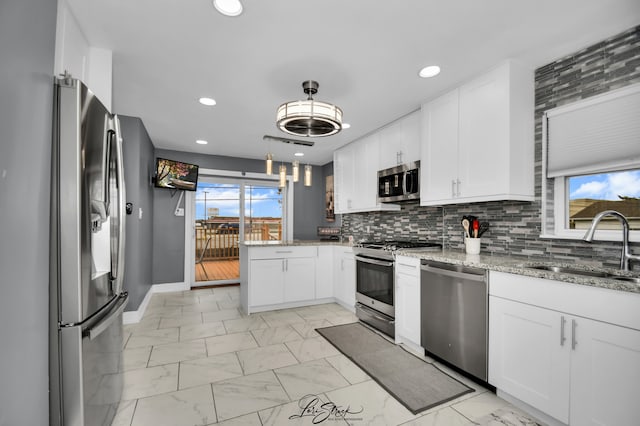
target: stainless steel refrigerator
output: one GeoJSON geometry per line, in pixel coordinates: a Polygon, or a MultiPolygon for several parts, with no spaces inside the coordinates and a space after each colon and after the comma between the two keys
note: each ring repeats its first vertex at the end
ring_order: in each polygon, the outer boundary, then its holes
{"type": "Polygon", "coordinates": [[[50,277],[50,424],[55,425],[110,425],[117,409],[122,391],[121,366],[123,343],[122,314],[129,297],[123,290],[125,234],[125,195],[121,138],[118,117],[110,113],[93,93],[79,81],[66,76],[55,81],[51,192],[50,277]]]}

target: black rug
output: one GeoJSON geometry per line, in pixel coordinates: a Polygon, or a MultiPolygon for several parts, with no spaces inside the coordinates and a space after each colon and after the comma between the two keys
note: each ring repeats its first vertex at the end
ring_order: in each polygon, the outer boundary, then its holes
{"type": "Polygon", "coordinates": [[[418,413],[461,396],[474,390],[448,375],[433,365],[413,355],[359,323],[352,323],[341,325],[315,329],[319,333],[348,358],[361,368],[397,400],[414,414],[418,413]]]}

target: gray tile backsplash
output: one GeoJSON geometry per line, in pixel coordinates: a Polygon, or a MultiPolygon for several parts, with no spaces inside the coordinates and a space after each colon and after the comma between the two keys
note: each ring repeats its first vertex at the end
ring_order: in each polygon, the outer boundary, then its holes
{"type": "MultiPolygon", "coordinates": [[[[462,229],[460,223],[462,216],[472,214],[491,223],[491,229],[483,236],[482,252],[531,258],[541,258],[592,264],[596,266],[619,267],[621,242],[595,242],[591,244],[576,240],[540,239],[541,223],[542,113],[546,110],[631,84],[640,82],[640,25],[632,29],[539,68],[535,72],[535,188],[536,200],[532,202],[503,201],[453,205],[438,207],[421,207],[416,203],[404,204],[400,212],[373,212],[342,215],[342,235],[353,235],[356,241],[364,239],[406,239],[441,242],[446,249],[463,249],[462,229]]],[[[546,227],[552,226],[553,214],[548,214],[546,227]]],[[[632,250],[636,253],[640,252],[640,244],[632,243],[632,250]]],[[[553,189],[551,185],[545,189],[549,197],[553,197],[553,189]]],[[[640,270],[636,263],[633,269],[640,270]]]]}

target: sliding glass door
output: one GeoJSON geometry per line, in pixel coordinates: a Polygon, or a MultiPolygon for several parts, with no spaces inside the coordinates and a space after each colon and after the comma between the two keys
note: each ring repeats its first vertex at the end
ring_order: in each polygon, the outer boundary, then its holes
{"type": "Polygon", "coordinates": [[[239,281],[239,244],[245,240],[281,240],[284,220],[284,201],[283,193],[277,186],[277,182],[263,181],[251,181],[236,179],[200,176],[195,196],[194,220],[195,254],[195,285],[204,285],[228,283],[235,283],[239,281]]]}

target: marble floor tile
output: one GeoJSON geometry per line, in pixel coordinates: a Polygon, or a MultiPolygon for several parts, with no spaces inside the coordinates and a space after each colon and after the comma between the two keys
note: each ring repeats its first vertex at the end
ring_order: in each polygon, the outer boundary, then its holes
{"type": "Polygon", "coordinates": [[[354,419],[351,423],[359,425],[398,425],[413,419],[418,418],[385,391],[375,381],[367,381],[365,382],[337,390],[325,392],[327,396],[332,402],[338,406],[344,407],[348,406],[350,411],[355,413],[346,416],[354,419]]]}
{"type": "Polygon", "coordinates": [[[251,332],[260,346],[265,346],[297,340],[301,340],[302,338],[294,328],[290,325],[284,325],[286,326],[268,328],[253,330],[251,332]]]}
{"type": "Polygon", "coordinates": [[[471,420],[475,420],[486,416],[500,409],[510,405],[508,402],[500,398],[492,392],[485,392],[457,403],[452,404],[451,407],[455,410],[471,420]]]}
{"type": "Polygon", "coordinates": [[[292,353],[301,363],[317,359],[338,355],[341,353],[336,349],[322,337],[318,337],[316,338],[311,338],[298,341],[294,341],[285,343],[292,353]]]}
{"type": "Polygon", "coordinates": [[[307,320],[306,322],[293,324],[291,326],[304,338],[317,337],[321,336],[314,330],[317,328],[322,328],[332,326],[332,324],[325,319],[318,320],[307,320]]]}
{"type": "Polygon", "coordinates": [[[129,324],[124,325],[123,330],[130,333],[137,332],[144,330],[154,330],[158,329],[159,321],[160,323],[160,318],[148,318],[145,316],[141,321],[137,323],[129,324]]]}
{"type": "Polygon", "coordinates": [[[331,357],[327,357],[326,360],[329,363],[348,381],[352,384],[360,383],[371,379],[364,371],[345,356],[341,354],[331,357]]]}
{"type": "Polygon", "coordinates": [[[164,306],[160,307],[153,308],[151,307],[145,310],[144,315],[145,320],[156,319],[160,319],[163,317],[181,317],[182,313],[183,307],[169,307],[164,306]]]}
{"type": "Polygon", "coordinates": [[[220,354],[254,348],[258,347],[258,344],[250,332],[245,332],[243,333],[236,333],[218,336],[205,339],[208,357],[220,354]]]}
{"type": "Polygon", "coordinates": [[[148,330],[134,331],[128,341],[126,347],[128,349],[173,343],[178,342],[179,333],[179,329],[177,328],[167,328],[155,330],[148,330]]]}
{"type": "Polygon", "coordinates": [[[185,294],[196,296],[201,296],[206,295],[213,294],[213,289],[209,288],[201,288],[195,287],[191,289],[184,292],[183,291],[183,295],[187,295],[185,294]]]}
{"type": "Polygon", "coordinates": [[[120,367],[120,371],[126,371],[134,369],[138,369],[147,367],[152,347],[148,346],[144,347],[128,349],[123,350],[122,363],[120,367]]]}
{"type": "Polygon", "coordinates": [[[531,417],[527,414],[512,406],[506,406],[478,419],[474,420],[473,424],[481,426],[540,426],[544,423],[539,422],[531,417]]]}
{"type": "Polygon", "coordinates": [[[270,327],[277,327],[292,324],[305,322],[305,320],[295,312],[287,311],[282,312],[280,311],[276,311],[272,312],[266,312],[260,314],[263,319],[268,325],[270,327]]]}
{"type": "Polygon", "coordinates": [[[262,426],[260,419],[257,412],[247,414],[217,423],[216,426],[262,426]]]}
{"type": "Polygon", "coordinates": [[[239,308],[240,306],[240,301],[237,297],[236,299],[224,300],[219,300],[217,303],[220,309],[226,309],[239,308]]]}
{"type": "Polygon", "coordinates": [[[213,390],[214,398],[219,421],[229,419],[285,403],[290,401],[272,370],[260,373],[250,375],[215,383],[211,385],[213,390]]]}
{"type": "Polygon", "coordinates": [[[431,412],[418,418],[402,424],[402,426],[474,426],[476,424],[454,410],[450,407],[444,407],[446,408],[431,412]]]}
{"type": "Polygon", "coordinates": [[[193,359],[203,358],[207,356],[206,346],[204,339],[197,339],[199,340],[194,340],[169,344],[154,346],[152,350],[148,365],[151,366],[166,364],[193,359]]]}
{"type": "Polygon", "coordinates": [[[219,311],[220,309],[217,302],[208,302],[204,303],[199,303],[183,307],[182,310],[183,314],[197,313],[212,312],[219,311]]]}
{"type": "Polygon", "coordinates": [[[178,363],[127,371],[120,373],[104,377],[100,387],[116,386],[124,382],[121,400],[129,400],[156,395],[177,390],[178,374],[178,363]]]}
{"type": "Polygon", "coordinates": [[[165,307],[181,307],[190,305],[198,303],[199,298],[195,297],[176,297],[174,298],[166,298],[164,304],[165,307]]]}
{"type": "Polygon", "coordinates": [[[297,400],[308,394],[316,394],[344,387],[351,385],[333,366],[323,359],[319,359],[301,364],[276,369],[275,372],[282,385],[289,396],[293,400],[297,400]]]}
{"type": "Polygon", "coordinates": [[[264,328],[268,328],[267,324],[261,317],[257,316],[250,316],[252,317],[245,318],[225,320],[223,322],[226,329],[228,333],[235,333],[249,331],[264,328]]]}
{"type": "Polygon", "coordinates": [[[237,353],[239,359],[245,375],[247,375],[291,365],[299,363],[284,344],[278,344],[269,346],[239,351],[237,353]]]}
{"type": "Polygon", "coordinates": [[[159,326],[160,329],[166,328],[179,327],[185,325],[194,324],[198,324],[203,323],[202,317],[202,313],[191,313],[189,314],[185,314],[179,317],[171,318],[161,318],[159,326]]]}
{"type": "Polygon", "coordinates": [[[219,311],[209,312],[205,312],[202,314],[204,323],[211,322],[220,321],[232,319],[238,319],[243,317],[239,310],[235,308],[231,309],[220,309],[219,311]]]}
{"type": "Polygon", "coordinates": [[[335,312],[327,308],[323,305],[317,305],[296,310],[297,315],[298,315],[307,321],[316,320],[326,320],[336,315],[335,312]]]}
{"type": "Polygon", "coordinates": [[[358,320],[358,318],[352,313],[341,314],[337,314],[333,313],[335,314],[329,318],[328,317],[328,321],[332,323],[334,325],[338,325],[351,323],[359,321],[358,320]]]}
{"type": "Polygon", "coordinates": [[[184,341],[216,336],[226,334],[226,330],[221,320],[217,322],[213,322],[198,324],[185,325],[180,327],[179,338],[180,341],[184,341]]]}
{"type": "Polygon", "coordinates": [[[132,422],[132,426],[146,426],[151,425],[156,426],[197,425],[208,425],[217,421],[212,392],[209,385],[192,388],[146,398],[139,399],[132,422]]]}
{"type": "Polygon", "coordinates": [[[212,294],[200,296],[199,301],[200,299],[200,303],[212,303],[220,301],[227,301],[231,300],[231,299],[230,295],[226,292],[224,292],[218,293],[215,292],[212,294]]]}
{"type": "Polygon", "coordinates": [[[179,388],[182,389],[225,380],[244,375],[238,358],[235,353],[231,352],[230,353],[218,355],[210,357],[180,362],[179,377],[179,388]]]}
{"type": "Polygon", "coordinates": [[[130,426],[133,416],[137,402],[137,399],[126,401],[120,401],[116,414],[110,426],[130,426]]]}

